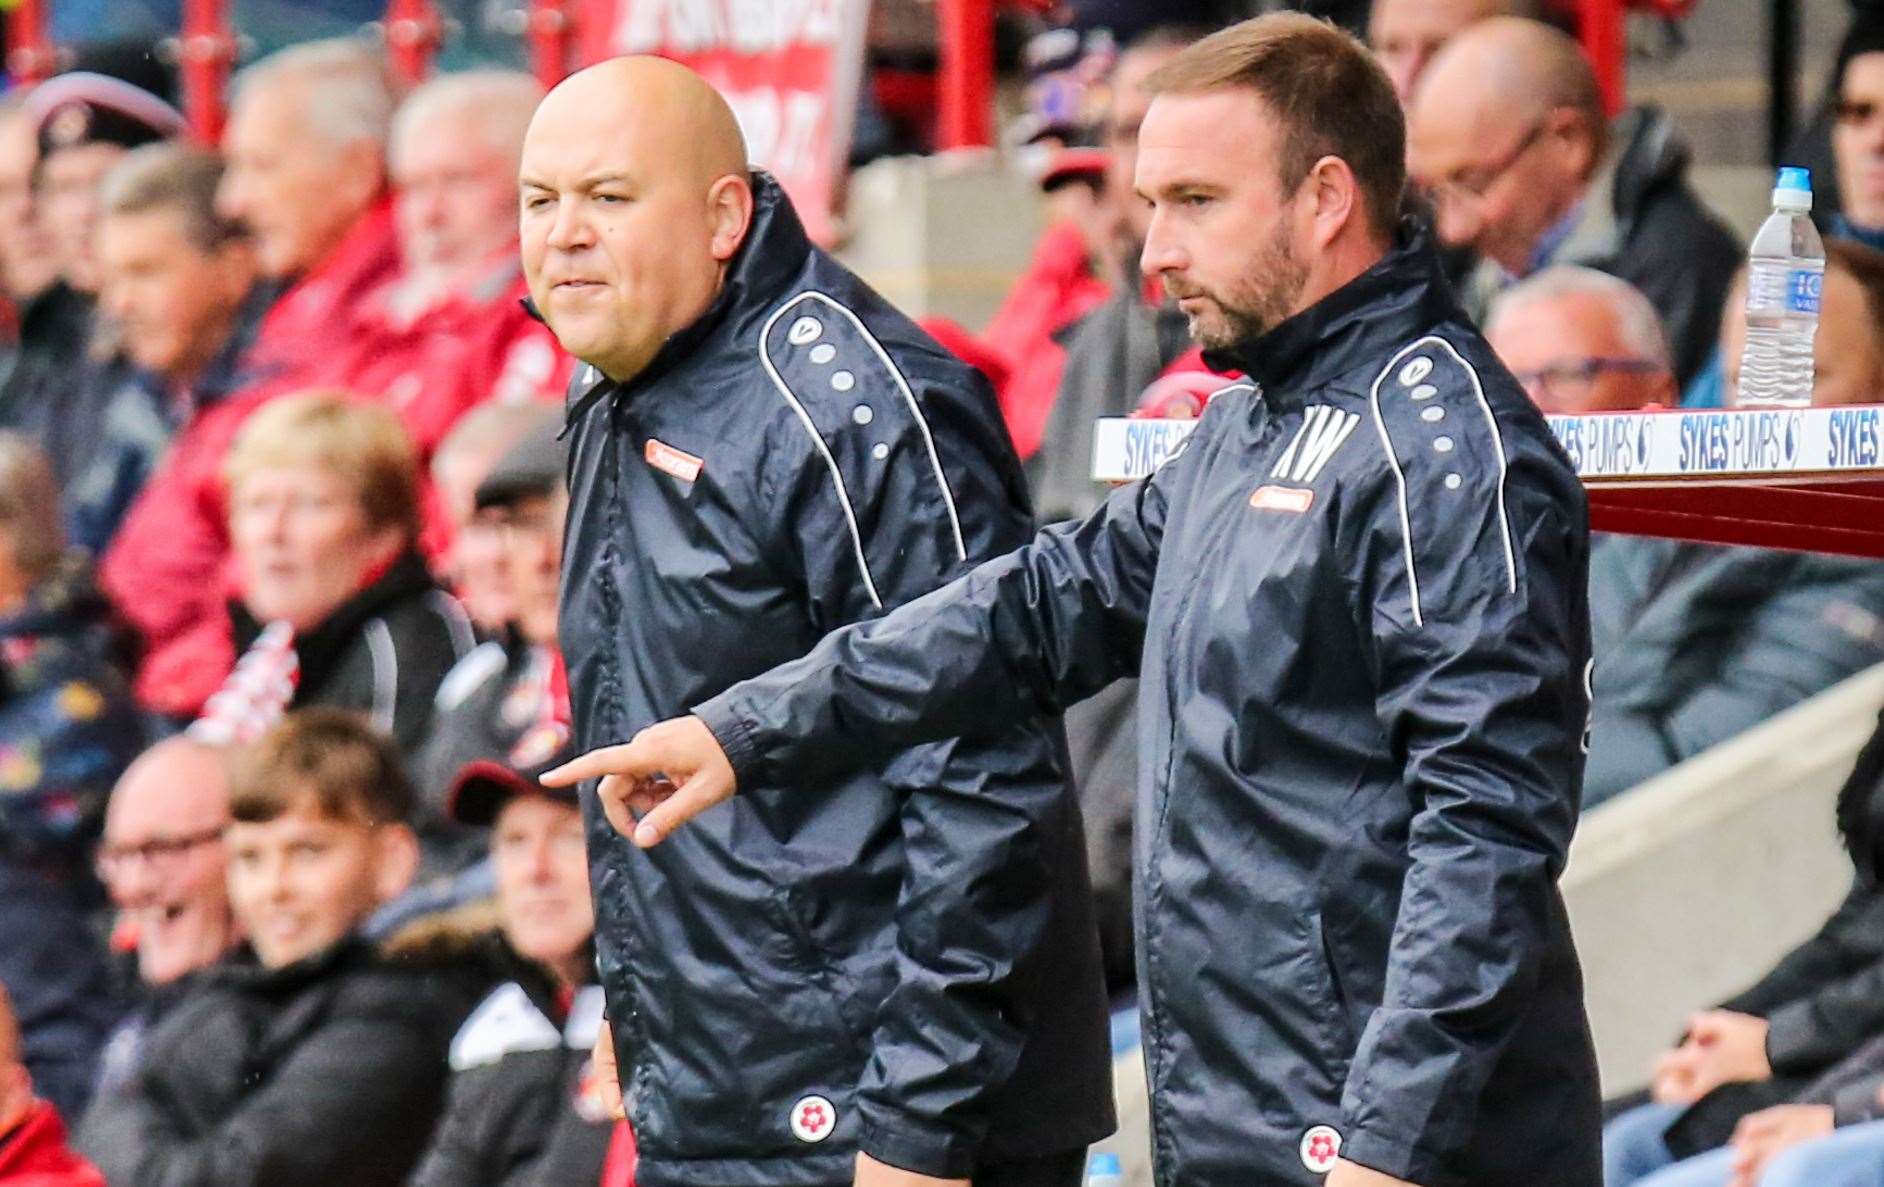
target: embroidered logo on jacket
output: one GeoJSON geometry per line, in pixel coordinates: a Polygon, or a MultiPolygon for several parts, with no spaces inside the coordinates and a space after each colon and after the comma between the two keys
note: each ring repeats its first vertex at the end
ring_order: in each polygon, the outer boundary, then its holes
{"type": "Polygon", "coordinates": [[[1314,490],[1266,484],[1254,491],[1249,501],[1251,507],[1261,510],[1272,510],[1300,514],[1309,510],[1314,501],[1314,490]]]}
{"type": "Polygon", "coordinates": [[[653,438],[648,438],[644,450],[644,457],[649,465],[685,482],[695,482],[705,466],[702,459],[668,445],[653,438]]]}
{"type": "Polygon", "coordinates": [[[1289,482],[1306,485],[1312,483],[1360,422],[1360,415],[1325,405],[1311,405],[1305,412],[1303,422],[1296,435],[1271,472],[1272,477],[1289,482]]]}
{"type": "Polygon", "coordinates": [[[801,1141],[814,1144],[822,1141],[830,1135],[836,1125],[836,1112],[830,1101],[823,1096],[811,1095],[801,1099],[792,1108],[789,1118],[792,1133],[801,1141]]]}

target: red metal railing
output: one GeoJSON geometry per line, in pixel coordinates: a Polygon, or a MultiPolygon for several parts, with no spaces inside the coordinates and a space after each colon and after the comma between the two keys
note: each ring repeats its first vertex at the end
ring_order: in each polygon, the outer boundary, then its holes
{"type": "Polygon", "coordinates": [[[984,147],[993,143],[992,113],[994,80],[993,53],[994,0],[939,0],[936,4],[940,52],[939,56],[937,148],[944,150],[984,147]]]}
{"type": "Polygon", "coordinates": [[[220,139],[224,114],[223,99],[230,71],[237,56],[237,43],[228,19],[226,0],[186,0],[182,14],[182,27],[178,47],[178,55],[183,111],[193,137],[201,143],[213,145],[220,139]]]}
{"type": "Polygon", "coordinates": [[[42,80],[55,71],[56,52],[50,41],[46,20],[46,5],[40,0],[18,0],[7,19],[6,40],[6,70],[14,85],[28,85],[42,80]]]}
{"type": "Polygon", "coordinates": [[[528,13],[525,36],[533,71],[540,84],[547,90],[567,75],[572,68],[576,42],[576,9],[580,0],[533,0],[528,13]]]}
{"type": "MultiPolygon", "coordinates": [[[[987,146],[993,142],[993,24],[997,0],[936,0],[941,65],[938,78],[937,145],[944,150],[987,146]]],[[[186,0],[179,51],[185,111],[195,136],[212,141],[220,129],[222,94],[237,51],[225,0],[186,0]]],[[[1641,7],[1673,16],[1685,13],[1695,0],[1573,0],[1581,37],[1610,112],[1622,110],[1626,80],[1626,8],[1641,7]]],[[[383,27],[394,70],[408,86],[427,75],[443,36],[443,23],[432,0],[389,0],[383,27]]],[[[573,65],[574,28],[583,0],[531,0],[524,31],[534,71],[546,87],[560,80],[573,65]]],[[[47,36],[45,0],[17,0],[7,23],[7,71],[16,85],[41,80],[55,69],[56,53],[47,36]]],[[[1039,0],[1000,0],[1016,7],[1040,7],[1039,0]]]]}
{"type": "Polygon", "coordinates": [[[1579,39],[1592,66],[1607,112],[1613,117],[1621,112],[1625,103],[1627,50],[1625,0],[1577,0],[1577,10],[1579,39]]]}
{"type": "Polygon", "coordinates": [[[422,82],[430,71],[431,61],[443,39],[443,27],[440,15],[431,0],[389,0],[383,24],[385,42],[394,73],[406,87],[410,87],[422,82]]]}

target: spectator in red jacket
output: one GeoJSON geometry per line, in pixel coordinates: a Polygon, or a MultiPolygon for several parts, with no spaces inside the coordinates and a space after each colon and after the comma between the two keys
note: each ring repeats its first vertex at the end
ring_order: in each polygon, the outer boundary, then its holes
{"type": "Polygon", "coordinates": [[[382,401],[399,413],[424,457],[430,455],[463,412],[487,399],[508,402],[560,400],[567,375],[562,353],[545,326],[531,318],[519,303],[526,294],[517,253],[517,179],[523,136],[542,91],[533,78],[518,72],[486,70],[444,76],[414,90],[395,114],[388,148],[401,268],[365,296],[356,312],[349,352],[337,380],[348,389],[382,401]]]}
{"type": "Polygon", "coordinates": [[[237,76],[223,147],[227,165],[216,199],[220,213],[248,227],[263,277],[283,290],[263,318],[237,368],[249,385],[196,414],[178,433],[166,458],[126,516],[101,565],[102,583],[146,646],[136,690],[145,707],[168,717],[189,718],[200,708],[206,689],[200,674],[218,661],[217,635],[230,589],[221,460],[242,422],[259,405],[280,394],[329,381],[359,298],[391,274],[397,259],[382,154],[394,101],[378,51],[358,42],[330,41],[302,44],[264,59],[237,76]]]}
{"type": "Polygon", "coordinates": [[[229,121],[221,143],[228,165],[217,200],[224,214],[245,224],[253,236],[262,272],[284,289],[262,324],[252,362],[295,373],[280,382],[300,387],[331,379],[332,354],[349,330],[354,305],[393,273],[398,261],[385,163],[385,147],[395,101],[382,54],[364,42],[337,39],[302,44],[279,52],[242,71],[233,84],[229,121]]]}
{"type": "Polygon", "coordinates": [[[19,1034],[5,990],[0,990],[0,1187],[105,1187],[105,1179],[94,1166],[67,1148],[64,1124],[53,1106],[34,1097],[32,1083],[21,1060],[19,1034]]]}
{"type": "Polygon", "coordinates": [[[1074,149],[1057,153],[1041,176],[1048,223],[1026,267],[981,337],[981,345],[997,358],[1003,373],[993,377],[1003,416],[1022,460],[1035,454],[1056,392],[1065,350],[1056,336],[1107,299],[1111,279],[1120,273],[1117,242],[1120,232],[1119,203],[1104,190],[1109,158],[1102,150],[1074,149]]]}

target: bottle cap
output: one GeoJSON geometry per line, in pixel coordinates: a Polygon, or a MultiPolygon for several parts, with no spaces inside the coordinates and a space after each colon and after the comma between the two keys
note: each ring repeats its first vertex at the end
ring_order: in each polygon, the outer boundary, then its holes
{"type": "Polygon", "coordinates": [[[1108,1153],[1095,1153],[1090,1158],[1088,1165],[1088,1176],[1111,1175],[1122,1175],[1122,1167],[1120,1159],[1116,1154],[1108,1153]]]}
{"type": "Polygon", "coordinates": [[[1812,203],[1810,170],[1799,167],[1784,167],[1779,169],[1775,187],[1772,193],[1772,201],[1774,206],[1792,210],[1810,210],[1812,203]]]}

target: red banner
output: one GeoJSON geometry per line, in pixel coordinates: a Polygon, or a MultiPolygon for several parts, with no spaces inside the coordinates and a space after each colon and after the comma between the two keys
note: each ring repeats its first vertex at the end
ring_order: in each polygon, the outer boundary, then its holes
{"type": "Polygon", "coordinates": [[[829,245],[835,237],[834,212],[850,140],[862,67],[868,0],[597,0],[584,15],[585,62],[626,54],[654,54],[681,62],[699,72],[725,96],[740,122],[753,163],[770,171],[786,189],[815,241],[829,245]]]}

